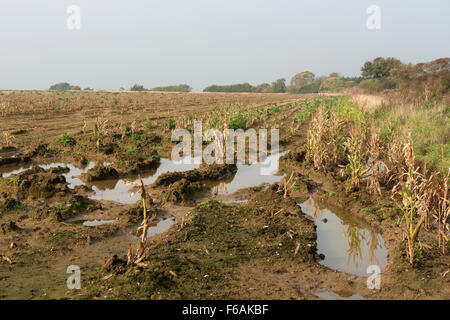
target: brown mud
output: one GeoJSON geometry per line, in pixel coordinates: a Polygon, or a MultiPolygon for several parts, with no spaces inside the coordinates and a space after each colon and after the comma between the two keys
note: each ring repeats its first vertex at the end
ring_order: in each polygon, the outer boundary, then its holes
{"type": "MultiPolygon", "coordinates": [[[[86,127],[91,127],[99,113],[98,96],[89,94],[83,99],[76,97],[77,103],[59,106],[61,111],[48,114],[46,98],[57,104],[62,101],[48,93],[43,93],[42,102],[24,113],[6,115],[0,126],[15,135],[14,146],[0,148],[0,238],[0,299],[182,299],[309,299],[330,298],[403,299],[446,299],[450,297],[449,274],[450,258],[433,249],[434,236],[427,229],[422,232],[423,253],[411,267],[404,254],[404,235],[397,223],[398,215],[388,196],[374,197],[361,190],[348,191],[339,176],[315,171],[305,162],[304,151],[306,122],[295,133],[289,131],[295,110],[286,109],[286,116],[277,122],[283,147],[291,151],[279,160],[282,173],[269,181],[232,184],[235,179],[250,180],[241,172],[252,172],[236,166],[209,166],[191,169],[185,172],[165,172],[146,185],[150,196],[147,205],[154,220],[147,234],[149,245],[141,265],[128,264],[126,254],[128,248],[136,250],[137,237],[135,232],[143,218],[143,207],[138,198],[130,203],[95,199],[92,194],[100,184],[135,179],[156,172],[174,145],[170,140],[170,132],[161,132],[161,126],[181,111],[188,113],[203,113],[212,110],[216,105],[234,102],[268,104],[293,102],[303,97],[287,95],[261,95],[159,94],[119,96],[119,106],[105,104],[101,110],[108,121],[125,124],[122,133],[105,135],[100,148],[96,147],[96,139],[86,127]],[[316,221],[299,206],[312,197],[320,210],[330,209],[344,224],[379,233],[387,249],[387,267],[382,271],[382,290],[368,290],[366,283],[367,277],[334,270],[321,264],[320,235],[316,221]],[[73,291],[66,289],[67,269],[71,265],[81,266],[82,274],[82,289],[73,291]],[[62,166],[45,169],[36,165],[49,162],[70,164],[80,169],[79,182],[67,176],[69,168],[62,166]],[[213,191],[219,181],[230,187],[230,192],[213,191]],[[292,176],[293,187],[285,193],[284,184],[292,176]],[[140,118],[145,124],[133,126],[140,118]],[[14,169],[20,172],[3,177],[14,169]],[[90,161],[97,163],[89,168],[90,161]]],[[[13,100],[20,104],[25,98],[19,94],[13,100]]],[[[61,99],[73,99],[69,94],[61,99]]]]}

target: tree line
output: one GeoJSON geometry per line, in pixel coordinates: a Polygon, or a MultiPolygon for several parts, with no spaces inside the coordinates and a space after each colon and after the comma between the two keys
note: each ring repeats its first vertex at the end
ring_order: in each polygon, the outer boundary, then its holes
{"type": "MultiPolygon", "coordinates": [[[[335,71],[327,76],[316,76],[312,71],[303,71],[296,74],[291,78],[289,84],[286,84],[286,79],[282,78],[270,83],[264,83],[254,86],[248,83],[243,83],[227,85],[212,85],[205,88],[203,92],[232,92],[277,93],[288,93],[301,94],[327,92],[340,92],[352,88],[359,88],[369,91],[377,91],[397,89],[406,94],[413,92],[427,96],[437,96],[446,94],[450,87],[450,73],[449,68],[450,58],[442,58],[426,63],[406,64],[395,58],[391,57],[385,58],[379,57],[365,63],[361,68],[361,75],[354,77],[344,77],[335,71]]],[[[192,88],[186,84],[156,87],[151,89],[146,89],[143,85],[135,84],[128,90],[133,91],[156,91],[179,92],[191,92],[192,88]]],[[[68,83],[64,82],[50,86],[50,90],[81,90],[80,86],[73,86],[68,83]]],[[[90,87],[83,90],[92,90],[90,87]]]]}
{"type": "Polygon", "coordinates": [[[331,73],[327,76],[316,76],[312,71],[303,71],[294,75],[290,80],[289,85],[286,85],[286,79],[280,79],[270,84],[264,83],[257,86],[253,86],[248,83],[221,86],[215,85],[210,86],[204,89],[205,92],[248,92],[271,93],[281,93],[285,92],[302,94],[326,92],[340,92],[352,88],[360,88],[369,91],[379,91],[393,89],[397,89],[405,93],[414,91],[417,94],[424,94],[436,96],[446,94],[449,90],[450,77],[449,64],[450,58],[443,58],[432,61],[428,63],[406,64],[395,58],[391,57],[386,58],[378,57],[371,61],[365,62],[361,69],[361,75],[354,77],[345,77],[336,72],[331,73]]]}
{"type": "Polygon", "coordinates": [[[135,84],[130,89],[130,91],[153,91],[174,92],[190,92],[193,90],[192,89],[189,85],[185,84],[167,86],[163,86],[157,87],[150,89],[146,89],[143,85],[135,84]]]}

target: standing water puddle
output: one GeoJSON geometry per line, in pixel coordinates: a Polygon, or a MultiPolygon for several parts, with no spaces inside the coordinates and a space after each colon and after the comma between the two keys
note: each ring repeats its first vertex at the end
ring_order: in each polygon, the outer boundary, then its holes
{"type": "Polygon", "coordinates": [[[158,222],[150,226],[150,227],[147,231],[147,238],[149,238],[166,231],[173,225],[177,223],[176,222],[174,218],[170,217],[165,217],[167,218],[164,218],[158,222]]]}
{"type": "MultiPolygon", "coordinates": [[[[166,231],[172,226],[177,223],[176,222],[175,218],[171,217],[172,216],[164,215],[166,216],[157,217],[156,220],[151,223],[147,231],[147,233],[146,237],[149,238],[162,233],[166,231]]],[[[136,240],[140,238],[134,235],[133,238],[136,240]]]]}
{"type": "MultiPolygon", "coordinates": [[[[216,195],[233,193],[240,189],[258,186],[264,183],[272,184],[280,181],[285,176],[276,172],[270,172],[263,174],[269,168],[269,162],[277,171],[279,158],[287,153],[288,151],[268,156],[265,162],[259,162],[250,165],[240,164],[237,165],[237,172],[230,182],[223,181],[211,189],[211,193],[216,195]]],[[[92,183],[92,189],[95,192],[88,197],[95,200],[108,200],[117,202],[123,204],[132,204],[140,200],[140,193],[134,194],[131,191],[139,181],[137,176],[126,179],[120,179],[100,181],[96,181],[92,183]]],[[[149,185],[155,182],[160,175],[170,172],[182,172],[197,169],[201,166],[195,163],[194,158],[185,159],[181,162],[176,162],[166,158],[162,158],[158,170],[141,175],[145,185],[149,185]]],[[[59,167],[65,167],[69,168],[69,172],[64,174],[69,187],[72,188],[85,184],[78,177],[95,166],[96,162],[90,162],[87,166],[82,169],[77,168],[71,164],[61,163],[41,164],[40,167],[47,169],[59,167]]],[[[14,174],[17,174],[32,168],[30,166],[10,169],[2,176],[6,178],[14,174]]]]}
{"type": "MultiPolygon", "coordinates": [[[[96,192],[88,197],[95,200],[109,200],[125,204],[132,204],[141,199],[139,194],[132,194],[131,191],[135,183],[139,182],[138,175],[127,180],[121,179],[98,181],[92,182],[92,189],[96,192]],[[131,179],[131,183],[126,181],[131,179]]],[[[169,172],[183,172],[199,168],[201,166],[194,163],[194,158],[192,158],[191,164],[178,163],[162,157],[160,165],[156,171],[145,173],[142,178],[145,185],[152,184],[162,174],[169,172]]],[[[71,164],[65,163],[40,164],[38,166],[46,170],[52,168],[61,167],[65,167],[69,168],[69,172],[63,174],[69,187],[72,188],[86,184],[78,177],[95,166],[96,162],[89,162],[87,166],[82,169],[77,168],[71,164]]],[[[32,168],[32,166],[25,166],[21,167],[0,169],[0,173],[3,173],[3,178],[7,178],[13,175],[21,173],[32,168]]],[[[109,165],[109,163],[104,163],[104,165],[109,165]]]]}
{"type": "Polygon", "coordinates": [[[329,268],[363,277],[368,277],[367,267],[371,265],[378,265],[381,271],[384,270],[387,264],[387,250],[381,235],[372,230],[361,227],[354,223],[347,223],[342,220],[335,214],[327,209],[320,209],[311,197],[308,200],[299,205],[303,212],[314,218],[317,228],[317,242],[318,254],[322,254],[326,257],[318,263],[329,268]]]}
{"type": "MultiPolygon", "coordinates": [[[[77,168],[71,164],[63,163],[39,164],[41,165],[37,165],[45,170],[51,169],[49,168],[65,167],[69,168],[69,172],[62,175],[65,177],[65,178],[69,187],[72,188],[76,186],[84,185],[84,183],[77,177],[83,173],[87,172],[87,171],[95,166],[95,162],[89,162],[87,166],[83,169],[77,168]]],[[[11,171],[11,168],[8,168],[8,171],[0,169],[0,173],[6,172],[3,175],[4,178],[8,178],[12,175],[19,174],[23,172],[32,168],[32,166],[27,166],[23,167],[16,168],[11,171]]]]}
{"type": "Polygon", "coordinates": [[[70,219],[65,222],[76,225],[82,224],[84,226],[91,227],[95,227],[107,224],[110,224],[115,222],[115,220],[86,220],[80,219],[70,220],[70,219]]]}
{"type": "Polygon", "coordinates": [[[264,183],[272,184],[281,181],[285,175],[277,172],[279,159],[281,157],[288,153],[289,151],[274,154],[267,157],[265,162],[258,162],[250,165],[240,164],[237,165],[237,172],[231,182],[221,182],[210,190],[213,195],[218,195],[231,194],[241,189],[259,186],[264,183]],[[265,169],[269,168],[268,162],[276,164],[274,172],[270,172],[267,174],[261,174],[265,169]]]}
{"type": "MultiPolygon", "coordinates": [[[[130,192],[134,185],[134,184],[140,182],[136,176],[133,181],[129,183],[122,179],[118,180],[110,180],[94,182],[92,187],[95,192],[96,193],[89,197],[96,200],[109,200],[125,204],[132,204],[140,200],[140,194],[133,194],[130,192]]],[[[190,161],[184,160],[191,164],[179,163],[175,162],[166,158],[162,158],[160,161],[160,165],[156,171],[148,173],[142,176],[143,184],[149,185],[154,183],[160,175],[170,172],[183,172],[199,168],[201,166],[193,163],[195,158],[189,158],[190,161]]]]}

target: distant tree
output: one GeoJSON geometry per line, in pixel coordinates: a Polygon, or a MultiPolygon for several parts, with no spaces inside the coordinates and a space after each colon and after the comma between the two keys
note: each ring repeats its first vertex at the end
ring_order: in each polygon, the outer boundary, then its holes
{"type": "Polygon", "coordinates": [[[272,83],[272,91],[275,93],[285,93],[286,91],[286,80],[283,78],[281,78],[272,83]]]}
{"type": "Polygon", "coordinates": [[[319,91],[322,92],[339,92],[343,90],[348,88],[355,87],[358,83],[352,79],[356,79],[354,78],[350,78],[340,77],[338,73],[331,73],[330,76],[323,80],[320,85],[319,91]]]}
{"type": "Polygon", "coordinates": [[[396,87],[396,83],[390,78],[373,78],[371,79],[366,79],[362,81],[359,85],[360,88],[370,91],[374,91],[376,92],[390,89],[394,89],[396,87]]]}
{"type": "Polygon", "coordinates": [[[308,85],[314,82],[315,78],[315,74],[309,71],[305,71],[297,74],[292,77],[290,83],[291,87],[300,88],[304,86],[308,85]]]}
{"type": "Polygon", "coordinates": [[[176,92],[191,92],[192,90],[192,89],[189,85],[185,84],[180,84],[182,85],[165,86],[152,88],[151,91],[159,91],[176,92]]]}
{"type": "Polygon", "coordinates": [[[402,62],[399,60],[391,57],[387,58],[378,57],[372,61],[368,61],[364,63],[363,67],[361,69],[361,73],[364,78],[377,78],[375,79],[385,78],[389,77],[391,70],[398,67],[402,65],[402,62]]]}
{"type": "Polygon", "coordinates": [[[300,89],[297,93],[305,94],[314,93],[318,93],[320,88],[320,84],[319,81],[315,80],[310,84],[304,86],[300,88],[300,89]]]}
{"type": "Polygon", "coordinates": [[[315,74],[309,71],[305,71],[297,74],[292,77],[290,83],[289,89],[288,91],[292,93],[314,93],[318,92],[320,85],[320,84],[315,78],[315,74]]]}
{"type": "Polygon", "coordinates": [[[357,82],[350,80],[349,81],[345,81],[345,87],[347,88],[351,88],[357,86],[358,84],[357,82]]]}
{"type": "Polygon", "coordinates": [[[93,91],[93,89],[89,87],[87,87],[82,90],[89,91],[93,91]]]}
{"type": "Polygon", "coordinates": [[[255,87],[254,88],[254,92],[259,93],[272,93],[273,91],[273,87],[269,84],[267,83],[263,83],[255,87]]]}
{"type": "Polygon", "coordinates": [[[315,80],[319,85],[320,86],[324,80],[325,80],[329,77],[325,76],[318,76],[320,77],[316,77],[315,80]]]}
{"type": "Polygon", "coordinates": [[[130,91],[145,91],[148,89],[145,89],[143,85],[135,84],[130,88],[130,91]]]}
{"type": "Polygon", "coordinates": [[[253,86],[248,83],[243,83],[241,84],[227,85],[223,86],[213,85],[208,87],[203,90],[205,92],[254,92],[255,88],[253,86]]]}
{"type": "Polygon", "coordinates": [[[441,58],[427,63],[423,63],[403,65],[391,71],[391,77],[396,84],[398,88],[402,93],[407,94],[411,92],[414,92],[416,96],[422,96],[425,100],[438,99],[450,91],[450,58],[441,58]]]}
{"type": "Polygon", "coordinates": [[[53,85],[48,89],[51,90],[71,90],[72,88],[72,87],[69,83],[65,82],[61,82],[63,83],[58,83],[54,85],[53,85]]]}
{"type": "Polygon", "coordinates": [[[337,77],[329,77],[322,82],[319,90],[322,92],[338,92],[344,89],[345,87],[345,81],[337,77]]]}
{"type": "Polygon", "coordinates": [[[79,86],[73,86],[72,85],[71,90],[81,90],[81,87],[79,86]]]}

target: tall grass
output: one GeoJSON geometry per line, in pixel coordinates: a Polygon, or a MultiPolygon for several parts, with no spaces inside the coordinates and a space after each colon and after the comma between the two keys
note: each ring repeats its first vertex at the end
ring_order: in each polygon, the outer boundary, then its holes
{"type": "Polygon", "coordinates": [[[367,180],[367,191],[381,195],[385,192],[395,201],[403,219],[408,242],[407,253],[411,264],[421,249],[419,234],[422,227],[430,228],[437,224],[437,244],[443,253],[446,252],[449,235],[449,226],[448,219],[450,211],[448,181],[450,174],[450,126],[448,106],[440,105],[422,105],[404,104],[388,105],[384,102],[376,107],[358,106],[346,97],[326,100],[312,118],[308,133],[306,159],[318,170],[339,173],[350,182],[351,188],[346,191],[358,190],[363,181],[367,180]]]}

